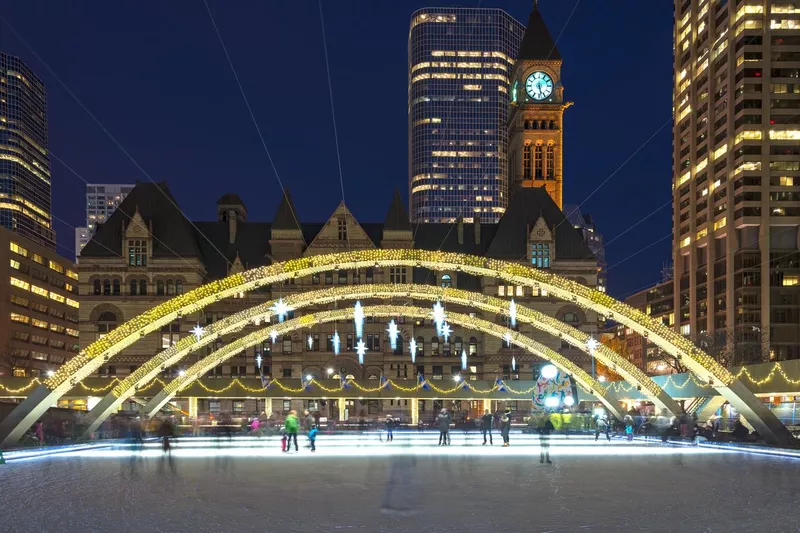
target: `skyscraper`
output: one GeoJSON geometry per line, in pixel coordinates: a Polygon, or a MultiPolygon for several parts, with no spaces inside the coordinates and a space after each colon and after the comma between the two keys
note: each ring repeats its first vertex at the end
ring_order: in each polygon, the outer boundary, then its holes
{"type": "Polygon", "coordinates": [[[75,228],[75,252],[78,257],[81,251],[95,233],[97,225],[105,222],[133,188],[134,184],[86,184],[86,226],[75,228]]]}
{"type": "Polygon", "coordinates": [[[483,222],[498,222],[508,204],[507,122],[509,107],[510,75],[525,30],[524,26],[501,9],[423,8],[412,15],[409,36],[408,92],[409,176],[412,222],[453,222],[461,215],[467,223],[478,215],[483,222]]]}
{"type": "Polygon", "coordinates": [[[51,220],[51,188],[50,165],[47,149],[48,140],[47,123],[47,104],[44,84],[20,59],[0,52],[0,225],[51,249],[55,249],[55,236],[51,220]]]}
{"type": "Polygon", "coordinates": [[[780,0],[675,0],[673,175],[674,263],[674,302],[676,324],[680,331],[730,365],[800,357],[800,144],[800,3],[780,0]]]}

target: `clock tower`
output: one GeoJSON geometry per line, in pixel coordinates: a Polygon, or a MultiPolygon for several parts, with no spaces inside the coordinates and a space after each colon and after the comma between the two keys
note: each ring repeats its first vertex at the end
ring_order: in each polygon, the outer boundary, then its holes
{"type": "Polygon", "coordinates": [[[538,0],[534,0],[526,31],[512,71],[508,132],[510,194],[523,187],[544,187],[559,207],[563,208],[562,185],[563,111],[573,103],[564,101],[561,80],[562,59],[538,8],[538,0]]]}

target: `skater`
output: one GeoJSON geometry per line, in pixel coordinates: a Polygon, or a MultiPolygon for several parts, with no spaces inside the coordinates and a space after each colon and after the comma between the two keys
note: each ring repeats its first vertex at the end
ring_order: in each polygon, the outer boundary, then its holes
{"type": "Polygon", "coordinates": [[[437,418],[437,423],[440,433],[438,446],[445,446],[449,445],[449,429],[451,421],[451,417],[445,408],[442,408],[437,418]]]}
{"type": "Polygon", "coordinates": [[[288,445],[287,440],[287,433],[285,427],[281,427],[283,428],[280,428],[281,442],[281,448],[282,452],[286,452],[287,450],[288,445]]]}
{"type": "Polygon", "coordinates": [[[316,451],[315,443],[318,431],[317,425],[313,424],[310,429],[308,435],[310,445],[310,449],[312,453],[316,451]]]}
{"type": "Polygon", "coordinates": [[[633,438],[633,425],[634,423],[633,418],[630,414],[626,414],[624,418],[625,431],[627,439],[630,442],[633,438]]]}
{"type": "Polygon", "coordinates": [[[39,445],[44,445],[45,441],[44,428],[43,423],[40,421],[36,423],[35,428],[35,434],[37,439],[39,443],[39,445]]]}
{"type": "Polygon", "coordinates": [[[543,463],[552,464],[549,453],[550,447],[550,438],[551,432],[555,429],[550,419],[550,417],[545,415],[540,419],[538,429],[540,445],[540,463],[543,463]]]}
{"type": "Polygon", "coordinates": [[[597,416],[595,424],[595,441],[597,441],[601,433],[605,433],[608,441],[610,441],[609,429],[609,425],[608,420],[605,414],[597,416]]]}
{"type": "Polygon", "coordinates": [[[503,440],[503,447],[506,447],[510,446],[509,440],[509,436],[511,427],[511,409],[509,406],[505,411],[501,417],[500,421],[501,425],[501,433],[503,440]]]}
{"type": "Polygon", "coordinates": [[[299,428],[299,422],[297,417],[297,413],[295,410],[291,410],[286,418],[284,426],[286,430],[287,435],[286,452],[290,451],[292,441],[294,441],[295,452],[299,451],[297,436],[299,428]]]}
{"type": "Polygon", "coordinates": [[[392,416],[388,414],[385,424],[387,435],[387,442],[393,442],[393,431],[395,427],[396,423],[392,416]]]}
{"type": "Polygon", "coordinates": [[[481,418],[481,427],[483,435],[483,445],[486,445],[487,441],[487,432],[488,434],[489,445],[493,445],[492,436],[492,431],[493,417],[489,410],[486,410],[484,415],[481,418]]]}
{"type": "Polygon", "coordinates": [[[314,416],[309,410],[305,410],[304,413],[304,422],[306,431],[311,431],[309,430],[313,427],[312,426],[316,425],[316,420],[314,416]]]}

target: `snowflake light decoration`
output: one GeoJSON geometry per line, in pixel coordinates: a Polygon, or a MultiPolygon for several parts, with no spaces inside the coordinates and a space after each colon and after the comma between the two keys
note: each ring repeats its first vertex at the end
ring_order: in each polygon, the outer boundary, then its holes
{"type": "Polygon", "coordinates": [[[203,328],[199,323],[189,332],[195,336],[196,341],[199,341],[202,336],[203,336],[205,332],[205,328],[203,328]]]}
{"type": "Polygon", "coordinates": [[[410,341],[409,342],[409,348],[411,356],[412,363],[415,363],[416,359],[417,345],[416,340],[412,337],[410,341]]]}
{"type": "Polygon", "coordinates": [[[356,345],[356,351],[358,355],[359,360],[359,364],[364,365],[364,357],[367,351],[367,347],[363,340],[364,339],[359,339],[356,345]]]}
{"type": "Polygon", "coordinates": [[[391,320],[388,325],[389,326],[387,330],[389,336],[391,348],[392,350],[396,350],[397,345],[397,341],[399,333],[397,323],[393,320],[391,320]]]}
{"type": "Polygon", "coordinates": [[[452,328],[449,324],[445,322],[442,326],[442,330],[441,334],[444,340],[444,342],[448,342],[448,340],[452,332],[452,328]]]}
{"type": "Polygon", "coordinates": [[[288,304],[283,301],[280,297],[279,300],[273,305],[271,309],[273,313],[279,318],[279,322],[283,322],[284,318],[291,309],[288,304]]]}
{"type": "Polygon", "coordinates": [[[355,325],[356,333],[356,337],[360,338],[363,337],[363,328],[365,316],[361,302],[357,301],[354,307],[354,312],[353,317],[355,325]]]}

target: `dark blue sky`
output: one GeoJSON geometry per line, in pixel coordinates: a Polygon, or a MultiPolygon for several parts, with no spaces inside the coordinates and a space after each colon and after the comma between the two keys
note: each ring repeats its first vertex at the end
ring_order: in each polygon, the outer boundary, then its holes
{"type": "MultiPolygon", "coordinates": [[[[213,219],[216,199],[230,190],[244,197],[251,219],[271,221],[281,193],[202,1],[44,2],[5,2],[2,15],[155,181],[167,180],[180,205],[191,219],[213,219]]],[[[602,2],[582,0],[559,40],[566,97],[576,103],[565,115],[565,202],[581,203],[671,117],[672,4],[668,2],[602,2]]],[[[314,0],[240,2],[208,0],[284,185],[292,190],[301,220],[325,221],[341,197],[318,5],[314,0]]],[[[347,205],[360,221],[383,221],[395,187],[407,194],[407,44],[409,19],[413,10],[435,4],[412,0],[324,0],[324,11],[347,205]]],[[[122,183],[148,179],[109,138],[6,25],[0,23],[0,49],[23,58],[44,80],[48,88],[50,150],[89,182],[122,183]]],[[[593,216],[608,241],[671,199],[671,125],[667,126],[581,207],[593,216]]],[[[609,271],[610,292],[619,297],[658,279],[662,263],[670,257],[670,238],[609,271]]],[[[75,227],[84,223],[84,184],[62,165],[53,160],[53,213],[75,227]]],[[[607,249],[608,265],[613,265],[670,232],[671,217],[669,205],[607,249]]],[[[541,0],[541,9],[555,39],[575,5],[575,0],[541,0]]],[[[525,23],[531,6],[528,0],[486,0],[480,6],[503,8],[525,23]]],[[[56,221],[60,253],[70,255],[75,238],[72,229],[56,221]]],[[[462,5],[478,7],[477,0],[462,5]]]]}

